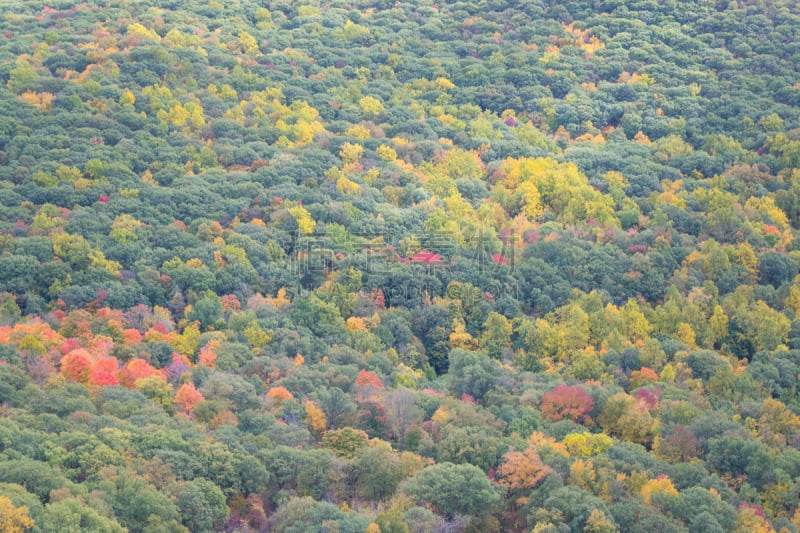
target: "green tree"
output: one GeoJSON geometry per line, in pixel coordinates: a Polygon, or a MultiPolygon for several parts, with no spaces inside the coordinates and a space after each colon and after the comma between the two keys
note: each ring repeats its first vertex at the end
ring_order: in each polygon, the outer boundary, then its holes
{"type": "Polygon", "coordinates": [[[271,517],[271,521],[274,525],[274,530],[278,533],[322,533],[330,531],[338,531],[342,533],[365,533],[371,521],[365,516],[354,512],[347,513],[330,503],[316,501],[308,496],[302,498],[292,498],[277,510],[271,517]]]}
{"type": "Polygon", "coordinates": [[[38,74],[31,64],[27,60],[19,58],[16,62],[15,67],[10,71],[7,86],[10,90],[16,94],[20,94],[24,91],[30,89],[33,83],[38,78],[38,74]]]}
{"type": "Polygon", "coordinates": [[[397,453],[392,450],[388,443],[379,443],[361,449],[356,455],[352,464],[352,468],[356,478],[356,488],[361,496],[373,501],[385,501],[392,496],[403,477],[403,466],[397,453]]]}
{"type": "Polygon", "coordinates": [[[488,316],[483,326],[484,332],[480,339],[481,345],[492,358],[499,359],[503,356],[503,351],[511,346],[512,324],[506,317],[499,313],[495,312],[491,312],[488,316]]]}
{"type": "Polygon", "coordinates": [[[501,501],[502,491],[488,480],[486,474],[474,465],[466,464],[457,465],[445,462],[424,469],[402,485],[401,490],[419,502],[433,505],[439,512],[449,518],[458,514],[473,517],[491,513],[501,501]]]}
{"type": "Polygon", "coordinates": [[[217,531],[228,518],[229,514],[225,496],[221,489],[212,482],[203,478],[198,478],[181,483],[176,490],[177,496],[177,505],[181,512],[182,522],[190,531],[201,533],[217,531]]]}
{"type": "Polygon", "coordinates": [[[459,396],[467,394],[481,402],[486,394],[495,388],[505,376],[505,372],[500,363],[481,352],[471,352],[460,349],[453,349],[450,353],[449,387],[459,396]]]}
{"type": "Polygon", "coordinates": [[[336,429],[350,425],[353,421],[356,411],[355,404],[346,393],[336,387],[333,387],[320,390],[316,395],[317,404],[323,411],[331,429],[336,429]]]}
{"type": "Polygon", "coordinates": [[[337,308],[332,304],[323,301],[315,295],[300,296],[292,302],[289,314],[295,324],[306,327],[321,338],[332,341],[344,339],[346,335],[346,330],[344,322],[337,308]]]}
{"type": "Polygon", "coordinates": [[[195,303],[187,315],[188,321],[193,321],[198,320],[203,328],[216,327],[222,327],[222,322],[223,310],[221,301],[218,295],[209,290],[204,295],[204,296],[195,303]]]}
{"type": "Polygon", "coordinates": [[[113,502],[113,507],[120,524],[127,528],[130,532],[134,533],[147,531],[147,525],[149,521],[156,520],[167,522],[180,519],[179,510],[172,500],[163,494],[159,493],[157,489],[140,478],[127,473],[122,473],[115,481],[115,492],[113,502]]]}
{"type": "Polygon", "coordinates": [[[44,509],[40,521],[36,524],[41,531],[56,531],[68,533],[80,533],[84,532],[93,533],[122,533],[126,531],[116,520],[102,515],[76,498],[68,498],[47,504],[44,509]]]}

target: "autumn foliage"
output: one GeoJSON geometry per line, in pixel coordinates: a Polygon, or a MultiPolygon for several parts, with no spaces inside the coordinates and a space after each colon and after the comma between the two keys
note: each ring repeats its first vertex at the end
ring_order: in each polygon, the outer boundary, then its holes
{"type": "Polygon", "coordinates": [[[496,471],[496,476],[499,482],[505,486],[510,490],[529,490],[536,486],[552,469],[543,463],[534,446],[530,446],[523,451],[510,450],[503,455],[503,461],[496,471]]]}
{"type": "Polygon", "coordinates": [[[373,371],[361,370],[356,378],[355,383],[356,389],[358,393],[360,401],[365,401],[382,389],[383,389],[383,384],[378,375],[373,371]]]}
{"type": "Polygon", "coordinates": [[[203,395],[197,390],[192,382],[186,382],[177,389],[174,402],[177,409],[184,414],[191,415],[198,403],[204,399],[203,395]]]}
{"type": "Polygon", "coordinates": [[[91,372],[91,355],[84,349],[78,348],[67,353],[61,360],[61,373],[73,381],[81,383],[86,383],[91,372]]]}
{"type": "Polygon", "coordinates": [[[305,421],[314,432],[318,434],[324,433],[328,426],[328,422],[324,412],[311,400],[305,400],[305,406],[306,416],[305,421]]]}
{"type": "Polygon", "coordinates": [[[0,21],[0,512],[0,531],[193,531],[478,531],[607,533],[653,531],[798,533],[800,527],[800,12],[798,1],[424,2],[2,1],[0,21]]]}
{"type": "Polygon", "coordinates": [[[589,416],[594,406],[594,402],[591,396],[579,386],[560,385],[542,395],[541,407],[542,415],[549,420],[557,421],[567,418],[576,422],[589,423],[591,420],[589,416]]]}
{"type": "Polygon", "coordinates": [[[133,388],[136,381],[140,379],[148,378],[152,376],[159,376],[163,378],[163,373],[158,370],[142,358],[137,358],[130,361],[118,372],[117,377],[121,385],[129,388],[133,388]]]}
{"type": "Polygon", "coordinates": [[[267,392],[266,397],[278,401],[292,400],[294,398],[290,391],[288,391],[285,387],[281,386],[277,386],[272,388],[267,392]]]}

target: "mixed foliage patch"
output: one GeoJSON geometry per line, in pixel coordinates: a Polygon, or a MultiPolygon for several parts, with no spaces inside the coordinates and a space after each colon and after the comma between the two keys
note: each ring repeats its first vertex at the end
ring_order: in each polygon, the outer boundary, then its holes
{"type": "Polygon", "coordinates": [[[9,0],[0,19],[0,528],[4,531],[172,532],[351,531],[799,532],[800,522],[800,7],[787,0],[728,2],[363,1],[9,0]]]}

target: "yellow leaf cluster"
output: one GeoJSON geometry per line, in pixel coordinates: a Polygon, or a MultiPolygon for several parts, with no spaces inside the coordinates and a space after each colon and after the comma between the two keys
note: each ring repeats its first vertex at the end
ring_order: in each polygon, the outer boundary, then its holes
{"type": "Polygon", "coordinates": [[[0,531],[7,533],[21,533],[34,526],[34,521],[28,515],[28,510],[27,506],[15,507],[11,499],[5,496],[0,495],[0,531]]]}
{"type": "Polygon", "coordinates": [[[346,326],[347,330],[351,332],[358,331],[366,331],[367,329],[364,319],[360,317],[349,317],[346,322],[346,326]]]}
{"type": "Polygon", "coordinates": [[[252,321],[244,330],[244,335],[249,344],[255,349],[260,349],[267,345],[273,338],[272,332],[263,330],[256,321],[252,321]]]}
{"type": "Polygon", "coordinates": [[[612,439],[607,435],[603,433],[595,434],[584,432],[582,433],[574,433],[566,435],[563,440],[563,444],[570,455],[588,457],[602,453],[613,445],[612,439]]]}
{"type": "Polygon", "coordinates": [[[270,296],[265,297],[265,301],[270,305],[277,308],[282,308],[288,305],[291,301],[284,286],[277,291],[275,298],[270,296]]]}
{"type": "Polygon", "coordinates": [[[129,90],[125,90],[118,100],[121,105],[134,105],[136,100],[134,94],[129,90]]]}
{"type": "Polygon", "coordinates": [[[308,400],[305,404],[306,416],[305,422],[312,428],[310,429],[319,434],[323,433],[327,428],[327,419],[323,411],[318,407],[317,407],[313,401],[308,400]]]}
{"type": "Polygon", "coordinates": [[[391,162],[397,159],[397,154],[394,149],[387,145],[381,145],[376,149],[376,153],[382,160],[391,162]]]}
{"type": "Polygon", "coordinates": [[[344,176],[342,176],[337,179],[336,186],[337,191],[343,194],[353,195],[360,193],[360,187],[358,183],[356,183],[344,176]]]}
{"type": "Polygon", "coordinates": [[[359,106],[364,114],[372,116],[376,115],[380,113],[384,110],[384,106],[377,98],[370,96],[365,96],[359,100],[359,106]]]}
{"type": "Polygon", "coordinates": [[[574,23],[566,24],[562,24],[563,28],[570,33],[575,36],[574,45],[584,51],[587,55],[591,55],[596,52],[596,51],[605,47],[604,43],[598,38],[596,36],[590,35],[591,31],[590,29],[586,29],[582,30],[574,27],[574,23]]]}
{"type": "Polygon", "coordinates": [[[344,143],[339,151],[339,155],[342,160],[345,164],[357,162],[363,154],[364,149],[361,145],[350,143],[344,143]]]}
{"type": "Polygon", "coordinates": [[[316,224],[310,213],[302,206],[297,206],[288,209],[289,213],[295,220],[301,233],[305,235],[309,235],[313,234],[316,224]]]}
{"type": "Polygon", "coordinates": [[[254,36],[249,33],[245,31],[241,31],[238,37],[238,43],[240,48],[243,53],[250,55],[256,55],[259,51],[258,43],[254,36]]]}
{"type": "Polygon", "coordinates": [[[472,351],[479,349],[479,342],[467,332],[463,324],[458,324],[454,329],[449,336],[449,341],[451,348],[459,348],[472,351]]]}
{"type": "Polygon", "coordinates": [[[143,37],[157,41],[161,41],[159,35],[153,30],[149,29],[140,23],[136,23],[130,24],[127,28],[127,36],[136,36],[143,37]]]}
{"type": "Polygon", "coordinates": [[[347,136],[354,137],[360,140],[365,140],[371,138],[371,133],[369,129],[360,124],[356,124],[347,130],[346,133],[347,136]]]}
{"type": "Polygon", "coordinates": [[[644,498],[645,503],[649,505],[654,494],[659,493],[678,497],[678,491],[677,491],[669,478],[665,476],[660,476],[656,478],[648,481],[641,487],[640,494],[644,498]]]}
{"type": "Polygon", "coordinates": [[[553,451],[565,457],[570,457],[569,453],[563,443],[558,442],[554,438],[547,435],[542,432],[535,431],[527,439],[530,444],[538,451],[545,447],[549,448],[553,451]]]}

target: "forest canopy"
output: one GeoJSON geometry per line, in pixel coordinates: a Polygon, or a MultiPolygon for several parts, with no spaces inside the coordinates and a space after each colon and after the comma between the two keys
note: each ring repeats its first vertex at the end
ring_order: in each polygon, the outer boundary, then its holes
{"type": "Polygon", "coordinates": [[[620,2],[387,1],[7,0],[0,16],[0,525],[2,531],[171,532],[340,532],[507,531],[566,532],[799,532],[800,523],[800,7],[790,0],[620,2]]]}

